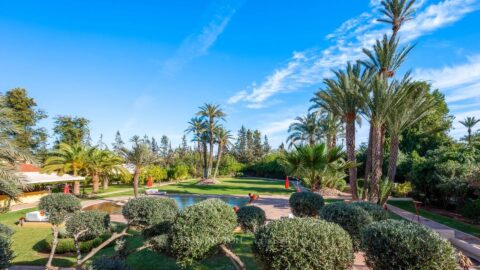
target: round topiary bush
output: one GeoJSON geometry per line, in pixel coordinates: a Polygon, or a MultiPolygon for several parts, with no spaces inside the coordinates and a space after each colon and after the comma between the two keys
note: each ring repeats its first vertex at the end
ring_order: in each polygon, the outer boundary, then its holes
{"type": "Polygon", "coordinates": [[[177,217],[173,225],[168,239],[169,243],[168,251],[177,259],[177,263],[183,267],[190,265],[195,261],[205,258],[213,252],[217,251],[218,246],[231,242],[234,237],[233,231],[237,224],[237,218],[235,213],[232,208],[220,199],[207,199],[184,209],[177,217]]]}
{"type": "Polygon", "coordinates": [[[92,239],[108,232],[110,228],[110,218],[108,213],[99,211],[87,211],[83,212],[76,212],[67,220],[66,225],[66,229],[69,235],[73,237],[78,237],[79,241],[83,241],[92,239]]]}
{"type": "Polygon", "coordinates": [[[159,234],[168,230],[175,219],[178,213],[178,207],[174,199],[163,197],[141,197],[129,200],[122,210],[123,215],[132,225],[151,230],[154,227],[159,234]]]}
{"type": "Polygon", "coordinates": [[[89,268],[89,270],[130,270],[131,268],[126,264],[124,260],[121,260],[112,258],[104,257],[104,256],[94,260],[89,268]]]}
{"type": "Polygon", "coordinates": [[[4,234],[0,234],[0,269],[9,269],[7,268],[10,267],[12,259],[15,257],[11,246],[12,246],[11,234],[2,233],[4,234]]]}
{"type": "Polygon", "coordinates": [[[13,235],[14,231],[12,229],[5,225],[0,223],[0,235],[10,236],[13,235]]]}
{"type": "Polygon", "coordinates": [[[475,222],[480,223],[480,199],[479,199],[468,202],[462,209],[461,214],[465,217],[472,219],[475,222]]]}
{"type": "Polygon", "coordinates": [[[372,217],[363,209],[350,204],[342,203],[332,203],[324,206],[320,212],[320,217],[326,221],[333,222],[341,226],[344,230],[348,232],[352,239],[354,251],[358,251],[360,249],[361,235],[361,230],[373,222],[372,217]]]}
{"type": "Polygon", "coordinates": [[[80,200],[74,196],[70,194],[58,193],[54,193],[49,195],[42,197],[39,204],[39,209],[44,210],[48,215],[49,221],[51,224],[58,225],[64,222],[68,215],[80,210],[81,208],[80,200]]]}
{"type": "Polygon", "coordinates": [[[237,212],[238,223],[239,223],[242,229],[242,230],[252,232],[254,233],[259,227],[265,224],[266,220],[266,215],[264,211],[264,210],[259,207],[255,206],[242,206],[237,212]]]}
{"type": "Polygon", "coordinates": [[[365,252],[365,258],[367,263],[372,269],[377,270],[391,269],[396,270],[413,269],[452,270],[456,269],[456,257],[453,248],[450,243],[440,237],[437,233],[426,227],[406,221],[390,220],[392,219],[373,223],[365,228],[362,233],[362,247],[365,252]]]}
{"type": "Polygon", "coordinates": [[[358,202],[353,202],[352,205],[359,207],[368,212],[374,221],[379,221],[386,220],[390,218],[389,214],[384,208],[377,204],[363,201],[356,201],[358,202]]]}
{"type": "Polygon", "coordinates": [[[318,212],[324,205],[324,200],[322,196],[316,193],[310,192],[296,192],[291,195],[289,201],[290,206],[293,214],[298,217],[313,217],[318,216],[318,212]]]}
{"type": "Polygon", "coordinates": [[[259,228],[255,235],[252,249],[256,258],[264,269],[274,270],[293,269],[348,269],[352,266],[354,257],[351,238],[346,231],[336,224],[310,217],[308,218],[298,218],[274,220],[265,226],[259,228]]]}

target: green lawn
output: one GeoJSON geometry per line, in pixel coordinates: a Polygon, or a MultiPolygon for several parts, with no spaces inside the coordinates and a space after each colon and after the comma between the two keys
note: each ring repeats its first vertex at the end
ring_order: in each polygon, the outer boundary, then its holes
{"type": "MultiPolygon", "coordinates": [[[[421,216],[432,220],[450,227],[458,230],[475,236],[480,238],[480,226],[477,226],[470,224],[465,223],[457,220],[424,210],[425,209],[420,209],[420,214],[421,216]]],[[[415,213],[415,209],[411,201],[388,201],[388,204],[395,206],[410,212],[415,213]]]]}
{"type": "MultiPolygon", "coordinates": [[[[120,191],[124,190],[126,191],[133,188],[131,184],[116,184],[114,185],[109,185],[108,189],[104,190],[103,187],[100,187],[97,194],[120,191]]],[[[89,187],[85,187],[84,192],[88,194],[91,194],[93,189],[91,186],[87,186],[89,187]]]]}

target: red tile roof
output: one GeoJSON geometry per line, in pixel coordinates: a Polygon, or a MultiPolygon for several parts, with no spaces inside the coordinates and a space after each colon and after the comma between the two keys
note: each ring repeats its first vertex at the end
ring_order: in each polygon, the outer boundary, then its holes
{"type": "Polygon", "coordinates": [[[31,164],[20,164],[19,167],[20,172],[40,172],[40,168],[35,166],[31,164]]]}

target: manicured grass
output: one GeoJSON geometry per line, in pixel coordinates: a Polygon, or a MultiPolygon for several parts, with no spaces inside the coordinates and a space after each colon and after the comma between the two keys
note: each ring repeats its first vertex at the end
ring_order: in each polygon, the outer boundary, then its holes
{"type": "Polygon", "coordinates": [[[223,179],[218,179],[221,183],[213,185],[197,185],[198,180],[187,181],[157,188],[161,191],[166,191],[169,193],[200,194],[229,195],[246,195],[251,192],[252,193],[262,195],[289,195],[293,192],[295,192],[295,188],[292,183],[289,189],[285,189],[283,181],[277,181],[257,179],[239,178],[221,178],[223,179]]]}
{"type": "MultiPolygon", "coordinates": [[[[421,216],[432,220],[442,224],[458,230],[475,236],[480,238],[480,226],[476,226],[471,224],[469,224],[447,217],[434,213],[428,211],[424,209],[420,209],[420,214],[421,216]]],[[[415,209],[411,201],[388,201],[388,204],[395,206],[415,214],[415,209]]]]}
{"type": "MultiPolygon", "coordinates": [[[[110,184],[107,190],[103,189],[103,187],[100,187],[97,193],[98,194],[106,193],[111,192],[121,191],[124,190],[126,191],[133,188],[131,184],[110,184]]],[[[85,193],[90,194],[91,194],[93,189],[91,186],[84,188],[85,193]]]]}

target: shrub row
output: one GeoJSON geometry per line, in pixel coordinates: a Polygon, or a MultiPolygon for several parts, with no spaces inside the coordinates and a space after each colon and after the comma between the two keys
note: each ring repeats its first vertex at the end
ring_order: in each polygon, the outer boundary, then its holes
{"type": "MultiPolygon", "coordinates": [[[[57,254],[74,253],[76,252],[76,250],[73,238],[59,238],[55,253],[57,254]]],[[[98,246],[111,235],[102,235],[102,236],[94,238],[90,240],[80,242],[80,249],[82,253],[91,251],[94,248],[98,246]]],[[[50,235],[45,238],[43,249],[44,252],[50,252],[52,245],[53,237],[54,236],[50,235]]]]}

